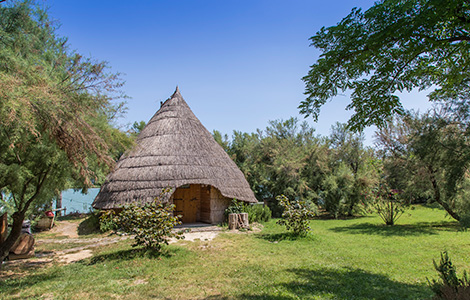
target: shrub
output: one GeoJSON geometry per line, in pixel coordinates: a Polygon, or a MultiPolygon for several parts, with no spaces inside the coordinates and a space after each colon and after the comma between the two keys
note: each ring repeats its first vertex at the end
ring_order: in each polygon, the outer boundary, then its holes
{"type": "Polygon", "coordinates": [[[432,299],[442,299],[446,300],[457,299],[466,300],[470,299],[470,280],[468,277],[466,272],[464,271],[462,278],[458,278],[457,274],[456,269],[448,256],[447,252],[443,252],[441,255],[441,259],[439,265],[433,260],[434,267],[439,274],[440,281],[435,280],[433,279],[431,283],[428,279],[430,287],[433,291],[435,293],[435,297],[432,299]]]}
{"type": "Polygon", "coordinates": [[[394,225],[401,216],[405,211],[407,204],[400,196],[400,192],[398,190],[390,189],[386,183],[381,183],[375,191],[374,195],[374,199],[372,200],[373,206],[378,215],[379,215],[386,225],[394,225]]]}
{"type": "Polygon", "coordinates": [[[269,221],[271,217],[271,211],[269,207],[264,205],[258,204],[254,204],[250,205],[245,205],[245,212],[248,213],[249,222],[251,223],[256,222],[260,223],[269,221]]]}
{"type": "Polygon", "coordinates": [[[245,212],[244,202],[234,199],[230,202],[232,203],[225,209],[224,213],[226,217],[230,214],[234,213],[237,214],[245,212]]]}
{"type": "Polygon", "coordinates": [[[173,237],[179,239],[183,238],[183,231],[174,232],[172,227],[182,223],[177,216],[172,215],[175,207],[173,204],[163,203],[161,201],[163,194],[169,192],[168,188],[158,197],[153,201],[140,206],[133,204],[126,205],[121,212],[114,219],[118,227],[125,232],[135,236],[135,244],[132,246],[137,246],[141,245],[148,249],[160,251],[162,244],[168,245],[169,239],[173,237]]]}
{"type": "Polygon", "coordinates": [[[309,219],[315,216],[315,213],[306,205],[305,201],[300,200],[290,201],[286,196],[282,195],[276,197],[279,203],[284,209],[282,215],[282,219],[277,221],[277,224],[286,226],[286,230],[291,230],[295,236],[306,236],[310,229],[309,224],[309,219]]]}
{"type": "Polygon", "coordinates": [[[116,216],[114,210],[108,210],[101,212],[99,219],[99,228],[101,232],[105,232],[118,229],[118,227],[115,220],[114,219],[116,216]]]}
{"type": "Polygon", "coordinates": [[[233,199],[229,207],[224,211],[226,219],[230,213],[248,213],[249,222],[251,223],[256,222],[260,223],[269,221],[271,217],[271,209],[267,206],[256,204],[248,204],[241,201],[237,201],[236,199],[233,199]]]}

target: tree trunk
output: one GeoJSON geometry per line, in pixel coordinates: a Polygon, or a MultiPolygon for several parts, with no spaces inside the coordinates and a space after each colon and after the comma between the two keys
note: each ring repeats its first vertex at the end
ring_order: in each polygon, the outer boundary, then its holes
{"type": "Polygon", "coordinates": [[[436,178],[435,178],[433,169],[429,165],[428,169],[430,173],[431,185],[432,183],[434,194],[434,200],[442,206],[451,217],[458,221],[460,221],[460,216],[450,207],[448,203],[444,202],[441,198],[441,194],[439,188],[436,178]]]}
{"type": "Polygon", "coordinates": [[[18,212],[16,212],[12,215],[13,221],[13,223],[12,228],[7,238],[0,246],[0,262],[3,262],[5,258],[9,255],[9,252],[12,247],[20,236],[25,215],[26,214],[22,211],[18,212]]]}
{"type": "MultiPolygon", "coordinates": [[[[59,192],[56,198],[56,209],[61,209],[62,207],[62,194],[63,193],[59,192]]],[[[57,210],[56,212],[56,216],[59,217],[60,217],[62,213],[61,210],[57,210]]]]}

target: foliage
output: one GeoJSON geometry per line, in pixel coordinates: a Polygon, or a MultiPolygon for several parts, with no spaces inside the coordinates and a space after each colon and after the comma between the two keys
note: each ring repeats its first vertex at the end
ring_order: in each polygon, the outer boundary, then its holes
{"type": "Polygon", "coordinates": [[[137,138],[137,137],[140,133],[145,127],[146,126],[146,122],[144,121],[136,122],[138,121],[134,122],[129,132],[132,137],[137,138]]]}
{"type": "Polygon", "coordinates": [[[122,83],[118,74],[109,73],[107,64],[87,58],[69,50],[66,39],[58,37],[55,31],[57,27],[49,18],[46,12],[34,4],[34,1],[8,1],[0,4],[0,62],[0,126],[0,192],[6,195],[10,195],[15,211],[12,216],[13,225],[8,238],[0,247],[0,258],[4,257],[21,232],[21,224],[30,207],[38,206],[52,199],[58,191],[71,186],[84,189],[103,180],[113,163],[115,157],[130,145],[130,141],[125,134],[112,126],[114,118],[120,115],[124,104],[112,102],[123,96],[120,90],[122,83]]]}
{"type": "Polygon", "coordinates": [[[232,214],[237,214],[245,212],[245,207],[244,202],[236,200],[237,199],[232,199],[231,204],[226,208],[224,212],[226,217],[227,215],[234,213],[232,214]]]}
{"type": "Polygon", "coordinates": [[[282,215],[282,219],[278,220],[277,224],[286,226],[286,230],[291,230],[295,236],[303,236],[307,235],[310,230],[309,220],[315,216],[315,213],[306,205],[305,201],[299,200],[294,201],[290,201],[286,196],[281,195],[276,198],[284,209],[282,215]]]}
{"type": "Polygon", "coordinates": [[[347,107],[355,111],[348,125],[355,129],[360,129],[373,124],[383,126],[391,115],[405,113],[396,93],[416,89],[423,90],[435,88],[429,95],[431,101],[465,102],[469,97],[470,88],[468,84],[470,51],[470,5],[467,1],[457,0],[449,0],[444,3],[440,0],[383,0],[377,2],[365,12],[357,8],[352,9],[351,13],[334,26],[323,28],[311,38],[312,44],[322,52],[320,57],[303,79],[306,85],[307,99],[300,103],[301,114],[311,115],[317,120],[321,106],[340,93],[351,89],[351,102],[347,107]]]}
{"type": "Polygon", "coordinates": [[[259,204],[249,204],[245,206],[245,212],[248,213],[248,218],[250,223],[255,223],[253,222],[262,223],[267,222],[271,219],[272,213],[269,207],[265,205],[259,204]]]}
{"type": "Polygon", "coordinates": [[[407,205],[406,201],[400,197],[400,191],[395,189],[391,189],[386,182],[381,182],[373,194],[373,206],[377,214],[379,215],[386,225],[394,225],[396,222],[403,214],[407,205]]]}
{"type": "Polygon", "coordinates": [[[250,223],[257,222],[261,223],[262,222],[266,222],[270,220],[272,213],[268,206],[255,204],[250,204],[239,201],[235,200],[237,199],[233,199],[231,203],[227,209],[225,209],[224,213],[227,218],[229,214],[236,213],[234,214],[244,213],[248,213],[248,218],[250,223]]]}
{"type": "Polygon", "coordinates": [[[277,204],[276,195],[283,194],[291,198],[299,198],[312,201],[318,198],[317,191],[321,184],[322,176],[328,166],[327,159],[327,147],[323,140],[314,134],[315,130],[305,122],[300,124],[296,118],[291,118],[285,121],[281,120],[271,121],[269,126],[264,130],[258,130],[251,134],[234,131],[232,139],[228,140],[228,136],[222,137],[219,132],[214,132],[214,137],[227,152],[244,174],[259,201],[266,202],[275,217],[279,217],[283,209],[277,204]]]}
{"type": "Polygon", "coordinates": [[[99,217],[99,229],[101,232],[105,232],[118,229],[118,226],[115,220],[116,215],[114,210],[108,210],[100,212],[99,217]]]}
{"type": "Polygon", "coordinates": [[[113,221],[119,229],[131,235],[134,235],[135,243],[133,246],[137,246],[141,245],[148,249],[152,249],[160,252],[162,244],[168,245],[169,238],[175,238],[180,239],[184,238],[183,231],[174,231],[173,227],[182,223],[178,216],[174,216],[173,213],[175,206],[174,204],[164,203],[161,200],[164,194],[169,192],[169,189],[164,189],[161,195],[152,201],[141,206],[134,203],[125,205],[120,213],[115,216],[113,221]]]}
{"type": "Polygon", "coordinates": [[[461,278],[458,277],[456,269],[448,255],[447,251],[441,252],[441,257],[439,265],[433,259],[434,268],[439,274],[439,281],[434,279],[433,278],[432,282],[428,280],[430,287],[436,296],[432,299],[443,299],[445,300],[462,299],[462,300],[469,299],[470,291],[470,279],[465,270],[461,278]]]}
{"type": "Polygon", "coordinates": [[[235,131],[230,141],[227,136],[222,137],[221,132],[214,132],[214,137],[227,152],[244,174],[259,201],[267,203],[274,217],[280,217],[283,210],[274,196],[282,194],[291,199],[299,199],[322,207],[330,214],[337,217],[364,213],[361,196],[373,186],[377,180],[377,175],[370,163],[376,160],[373,150],[363,146],[364,135],[352,132],[343,124],[336,124],[332,129],[332,134],[328,139],[315,135],[315,130],[306,123],[301,123],[295,118],[284,120],[271,121],[269,126],[264,130],[258,130],[254,133],[249,134],[235,131]]]}
{"type": "Polygon", "coordinates": [[[467,126],[455,111],[449,111],[449,107],[442,106],[421,116],[410,112],[404,117],[396,120],[388,125],[378,133],[378,143],[382,148],[384,163],[389,173],[396,173],[392,177],[395,188],[403,190],[410,199],[423,198],[432,202],[436,202],[443,207],[450,216],[459,221],[469,213],[470,204],[467,189],[470,185],[470,179],[468,175],[468,169],[470,165],[470,151],[467,126]]]}

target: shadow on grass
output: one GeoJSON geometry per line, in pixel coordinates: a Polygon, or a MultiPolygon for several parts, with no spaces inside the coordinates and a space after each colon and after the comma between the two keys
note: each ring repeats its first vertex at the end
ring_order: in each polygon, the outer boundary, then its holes
{"type": "Polygon", "coordinates": [[[222,299],[220,300],[239,299],[257,300],[266,299],[282,300],[293,299],[317,299],[321,298],[346,300],[347,299],[381,299],[385,300],[390,299],[428,299],[432,296],[432,292],[427,285],[421,285],[409,284],[393,281],[384,275],[371,273],[358,269],[337,269],[323,268],[317,269],[298,268],[286,270],[295,274],[296,279],[293,281],[274,285],[268,289],[268,292],[261,292],[258,294],[247,294],[235,295],[231,297],[226,297],[219,295],[211,296],[204,299],[209,300],[222,299]]]}
{"type": "Polygon", "coordinates": [[[95,234],[100,233],[99,226],[99,224],[97,218],[93,216],[89,216],[89,217],[82,221],[78,226],[77,231],[79,236],[95,234]]]}
{"type": "Polygon", "coordinates": [[[299,236],[295,235],[291,232],[285,232],[281,233],[271,233],[273,234],[265,233],[261,233],[256,235],[257,238],[269,241],[270,242],[288,241],[303,240],[310,240],[315,238],[311,235],[313,234],[308,234],[305,236],[299,236]]]}
{"type": "MultiPolygon", "coordinates": [[[[42,283],[47,281],[52,282],[60,276],[54,273],[48,274],[39,274],[29,275],[18,277],[8,278],[2,282],[0,279],[0,291],[5,291],[5,294],[1,293],[0,299],[4,299],[3,296],[7,296],[6,293],[13,295],[17,293],[25,287],[27,287],[42,283]]],[[[19,296],[17,299],[21,299],[19,296]]]]}
{"type": "Polygon", "coordinates": [[[386,276],[381,274],[375,274],[359,269],[346,268],[338,269],[323,268],[319,269],[297,268],[287,270],[297,275],[298,280],[280,285],[301,298],[305,298],[309,296],[332,295],[336,299],[421,299],[429,297],[432,295],[429,288],[425,285],[419,285],[409,284],[393,281],[386,276]]]}
{"type": "Polygon", "coordinates": [[[178,255],[185,250],[178,248],[168,248],[164,247],[159,253],[159,251],[142,248],[136,248],[124,250],[117,251],[111,253],[101,254],[94,256],[88,261],[85,260],[83,263],[87,265],[92,265],[109,261],[122,260],[131,260],[137,258],[149,258],[153,259],[160,258],[167,258],[178,255]]]}
{"type": "Polygon", "coordinates": [[[434,235],[441,231],[457,231],[459,228],[457,223],[453,222],[422,222],[411,225],[409,224],[403,225],[397,224],[392,226],[388,226],[384,224],[377,224],[365,223],[340,227],[335,227],[328,230],[336,232],[344,232],[352,234],[366,234],[373,235],[396,236],[409,236],[434,235]]]}

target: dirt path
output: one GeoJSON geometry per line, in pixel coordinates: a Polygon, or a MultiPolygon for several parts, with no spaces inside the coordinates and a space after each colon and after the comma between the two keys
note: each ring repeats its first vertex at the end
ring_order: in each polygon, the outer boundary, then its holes
{"type": "MultiPolygon", "coordinates": [[[[42,259],[51,260],[54,258],[63,263],[71,263],[93,256],[93,248],[118,242],[124,239],[128,239],[130,236],[93,238],[79,238],[78,231],[79,222],[62,221],[50,231],[59,235],[70,237],[65,239],[37,239],[36,244],[47,243],[67,244],[72,243],[81,245],[76,247],[64,250],[56,251],[53,253],[53,257],[45,257],[42,259]]],[[[215,238],[222,229],[216,226],[210,226],[206,227],[195,227],[187,228],[191,231],[184,234],[185,238],[184,240],[193,242],[198,240],[203,241],[209,241],[215,238]]],[[[177,239],[171,239],[169,243],[176,243],[177,239]]]]}
{"type": "MultiPolygon", "coordinates": [[[[36,257],[33,259],[10,261],[6,263],[13,270],[21,266],[38,267],[49,264],[55,261],[61,263],[67,264],[79,261],[88,258],[92,256],[94,248],[119,242],[119,241],[130,238],[129,236],[118,236],[92,237],[88,238],[78,235],[78,229],[80,222],[74,221],[60,221],[56,223],[56,226],[49,232],[59,236],[64,236],[67,238],[38,238],[35,242],[36,248],[41,248],[41,245],[49,245],[53,244],[64,245],[56,248],[64,248],[68,245],[72,247],[63,250],[41,251],[36,251],[36,257]]],[[[211,241],[223,230],[219,227],[215,226],[201,227],[185,227],[191,231],[184,233],[185,241],[193,242],[198,241],[211,241]]],[[[175,243],[179,241],[171,238],[170,243],[175,243]]],[[[8,276],[8,272],[2,275],[8,276]]],[[[175,230],[180,230],[180,227],[175,230]]]]}
{"type": "Polygon", "coordinates": [[[62,221],[60,223],[56,223],[57,225],[49,232],[54,233],[56,233],[60,235],[67,236],[70,238],[78,238],[78,228],[79,224],[78,222],[62,221]]]}

